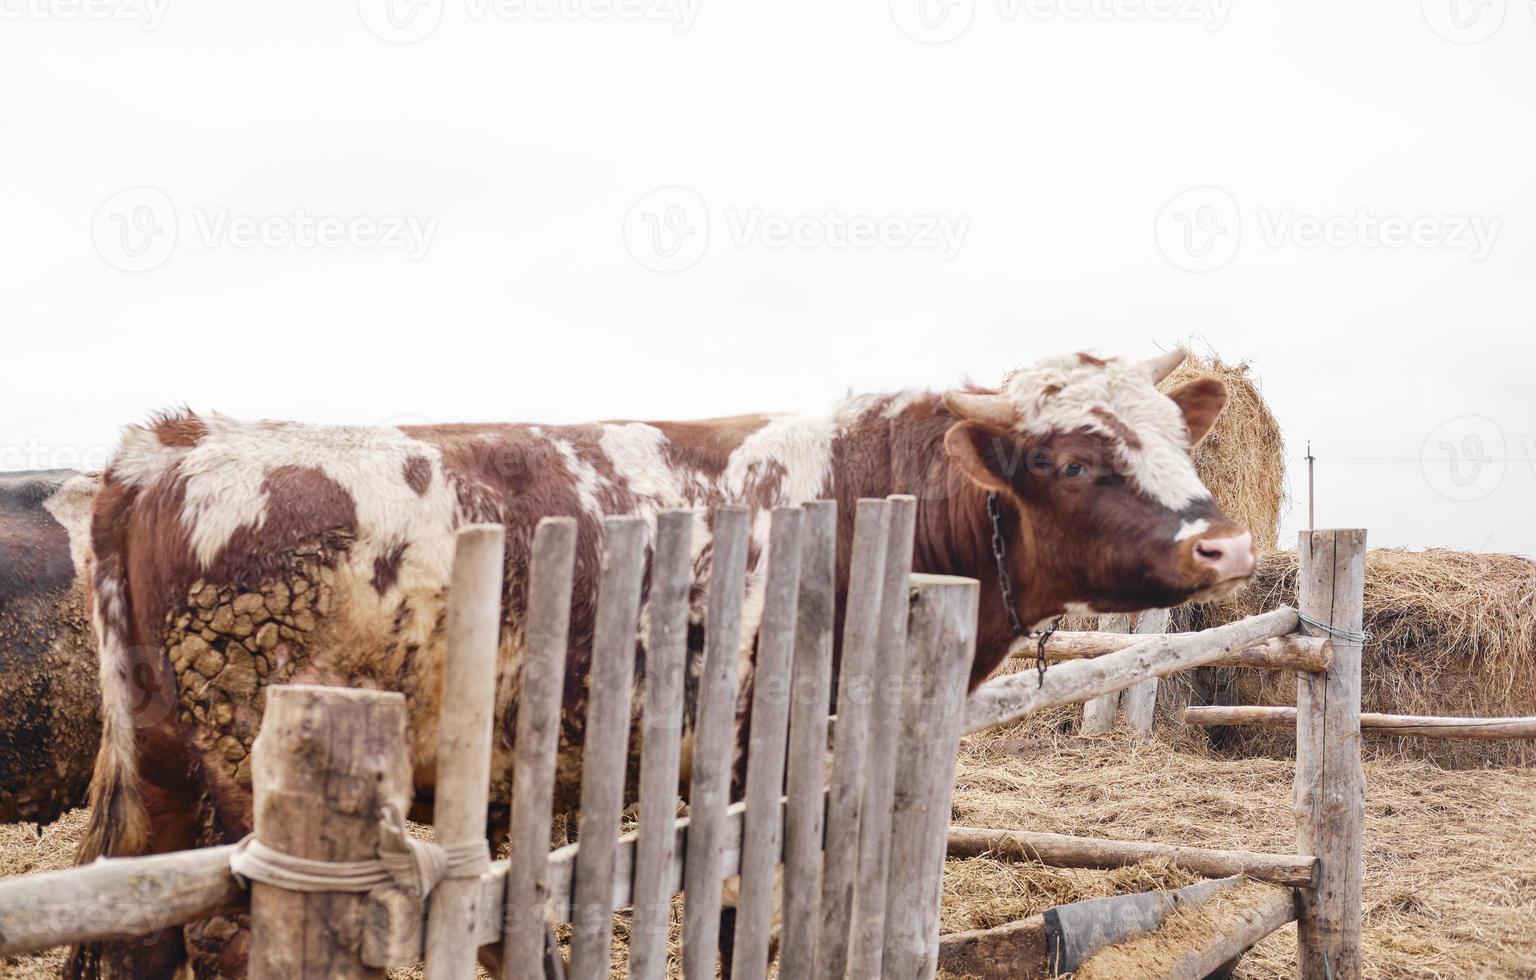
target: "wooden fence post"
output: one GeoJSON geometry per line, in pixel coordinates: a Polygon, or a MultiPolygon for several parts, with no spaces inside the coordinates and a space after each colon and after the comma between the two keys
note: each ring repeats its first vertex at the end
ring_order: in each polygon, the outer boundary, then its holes
{"type": "Polygon", "coordinates": [[[608,976],[613,922],[612,901],[627,762],[638,616],[644,571],[647,528],[644,518],[633,516],[611,516],[604,518],[604,537],[592,648],[580,792],[579,844],[573,892],[570,976],[582,980],[597,980],[608,976]]]}
{"type": "Polygon", "coordinates": [[[764,598],[752,684],[753,697],[749,738],[738,899],[732,977],[738,980],[763,980],[767,973],[772,929],[773,892],[782,849],[782,803],[789,708],[788,690],[795,642],[803,515],[798,508],[781,507],[773,509],[764,598]]]}
{"type": "MultiPolygon", "coordinates": [[[[500,633],[505,530],[501,525],[468,525],[458,532],[448,600],[448,641],[439,706],[439,737],[433,819],[437,842],[445,845],[484,840],[491,761],[491,744],[500,633]]],[[[426,946],[425,976],[430,980],[454,980],[472,974],[477,956],[476,930],[481,889],[478,879],[446,878],[430,896],[426,946]]]]}
{"type": "Polygon", "coordinates": [[[672,885],[667,876],[675,855],[684,689],[687,666],[687,638],[692,577],[691,545],[695,516],[692,511],[676,510],[659,513],[649,592],[648,632],[644,670],[644,702],[641,715],[640,810],[634,865],[628,971],[632,980],[661,980],[666,974],[672,885]]]}
{"type": "Polygon", "coordinates": [[[716,509],[707,602],[704,665],[699,685],[697,717],[692,739],[688,837],[686,847],[683,951],[683,972],[687,980],[711,980],[716,977],[728,827],[727,814],[736,729],[741,622],[751,514],[746,508],[732,505],[716,509]]]}
{"type": "MultiPolygon", "coordinates": [[[[1154,720],[1159,679],[1151,676],[1122,692],[1121,704],[1126,724],[1132,730],[1143,734],[1150,733],[1154,720]]],[[[1154,609],[1141,613],[1134,632],[1140,635],[1152,635],[1165,633],[1170,616],[1168,609],[1154,609]]]]}
{"type": "Polygon", "coordinates": [[[820,903],[820,880],[825,812],[825,768],[834,627],[837,510],[834,501],[817,501],[806,504],[802,564],[797,612],[797,633],[793,667],[786,783],[787,799],[784,833],[783,912],[779,968],[781,978],[813,976],[820,903]]]}
{"type": "MultiPolygon", "coordinates": [[[[1079,734],[1086,735],[1096,735],[1107,734],[1112,730],[1121,699],[1122,693],[1116,690],[1084,702],[1079,734]]],[[[1131,615],[1122,613],[1112,613],[1099,616],[1098,629],[1103,632],[1132,633],[1131,615]]]]}
{"type": "Polygon", "coordinates": [[[908,661],[907,637],[910,579],[915,532],[916,498],[909,495],[889,496],[889,540],[885,557],[874,680],[875,695],[870,718],[859,839],[859,853],[848,957],[848,975],[856,977],[879,977],[883,952],[891,818],[898,760],[896,743],[901,724],[903,681],[908,661]]]}
{"type": "Polygon", "coordinates": [[[1364,781],[1360,757],[1360,687],[1366,531],[1359,529],[1301,531],[1299,538],[1298,604],[1301,615],[1328,627],[1322,630],[1303,621],[1301,630],[1312,635],[1331,635],[1334,661],[1328,673],[1298,673],[1295,798],[1298,851],[1321,858],[1319,887],[1298,891],[1298,960],[1300,976],[1309,980],[1352,980],[1361,974],[1364,781]]]}
{"type": "Polygon", "coordinates": [[[889,536],[889,501],[865,498],[857,500],[845,606],[843,639],[836,691],[836,719],[826,815],[821,905],[814,975],[822,980],[841,980],[846,974],[858,858],[872,681],[878,641],[880,606],[889,536]]]}
{"type": "MultiPolygon", "coordinates": [[[[254,832],[260,843],[298,858],[333,862],[366,861],[378,856],[381,809],[388,803],[404,814],[411,796],[411,766],[407,747],[405,698],[400,693],[297,685],[268,688],[263,723],[253,747],[254,832]]],[[[358,893],[302,893],[251,882],[251,946],[248,975],[255,980],[321,980],[325,978],[384,978],[384,969],[365,966],[362,959],[365,895],[358,893]]]]}
{"type": "Polygon", "coordinates": [[[502,980],[544,980],[543,957],[546,925],[545,904],[548,898],[547,861],[570,612],[577,525],[572,517],[547,517],[539,522],[533,540],[523,654],[519,676],[505,905],[502,980]]]}
{"type": "Polygon", "coordinates": [[[978,586],[974,580],[914,573],[908,635],[909,652],[898,746],[902,766],[895,790],[891,824],[890,867],[900,870],[888,880],[882,978],[932,978],[937,967],[941,888],[959,737],[964,726],[967,682],[975,650],[978,586]]]}

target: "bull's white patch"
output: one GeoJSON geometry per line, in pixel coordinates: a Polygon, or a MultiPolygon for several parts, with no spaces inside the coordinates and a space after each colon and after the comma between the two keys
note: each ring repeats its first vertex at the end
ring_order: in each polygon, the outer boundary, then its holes
{"type": "Polygon", "coordinates": [[[1181,542],[1187,540],[1197,535],[1202,534],[1210,528],[1210,522],[1203,518],[1192,521],[1184,520],[1175,536],[1175,542],[1181,542]]]}
{"type": "Polygon", "coordinates": [[[1049,358],[1008,376],[1001,392],[1013,403],[1020,431],[1036,435],[1087,429],[1115,438],[1117,434],[1100,414],[1108,413],[1134,432],[1140,446],[1120,444],[1120,463],[1126,475],[1153,499],[1171,510],[1182,511],[1191,503],[1211,497],[1190,460],[1189,433],[1179,406],[1155,387],[1142,364],[1113,360],[1103,363],[1088,362],[1073,354],[1049,358]]]}
{"type": "Polygon", "coordinates": [[[599,517],[604,513],[598,497],[606,482],[593,465],[579,457],[573,444],[568,440],[551,434],[539,427],[532,427],[531,431],[551,444],[559,455],[573,480],[578,497],[585,512],[590,516],[599,517]]]}

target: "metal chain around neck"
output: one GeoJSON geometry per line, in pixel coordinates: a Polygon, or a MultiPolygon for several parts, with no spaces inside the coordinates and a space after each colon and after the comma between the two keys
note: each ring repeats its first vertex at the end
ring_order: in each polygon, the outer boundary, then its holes
{"type": "Polygon", "coordinates": [[[986,498],[992,533],[991,544],[996,565],[1002,602],[1015,636],[1023,638],[1038,638],[1036,661],[1038,683],[1042,688],[1047,666],[1045,651],[1046,643],[1059,626],[1060,616],[1052,619],[1042,631],[1031,631],[1025,627],[1018,613],[1006,560],[1006,542],[1002,532],[1000,507],[996,493],[989,492],[986,498]]]}

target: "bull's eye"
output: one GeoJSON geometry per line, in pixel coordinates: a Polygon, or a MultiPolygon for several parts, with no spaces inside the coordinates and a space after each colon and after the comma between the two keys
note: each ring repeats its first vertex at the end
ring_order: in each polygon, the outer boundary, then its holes
{"type": "Polygon", "coordinates": [[[1076,461],[1069,461],[1063,467],[1061,472],[1064,477],[1072,478],[1079,477],[1086,475],[1087,469],[1085,465],[1076,461]]]}

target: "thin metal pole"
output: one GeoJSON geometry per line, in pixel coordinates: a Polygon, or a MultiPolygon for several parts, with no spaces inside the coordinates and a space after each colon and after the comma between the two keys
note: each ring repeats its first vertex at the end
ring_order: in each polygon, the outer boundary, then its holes
{"type": "Polygon", "coordinates": [[[1308,513],[1309,517],[1308,530],[1315,529],[1314,467],[1314,458],[1309,440],[1307,446],[1307,452],[1306,459],[1308,463],[1308,513]]]}

